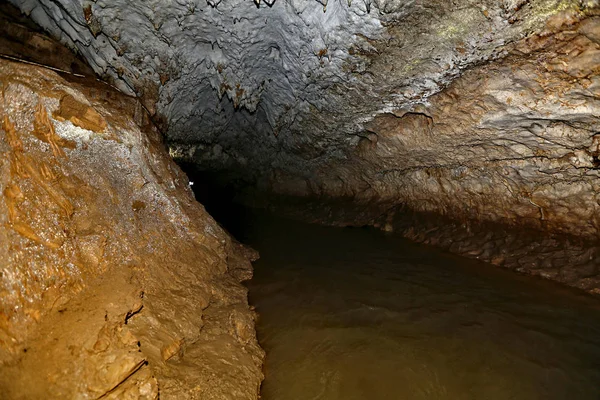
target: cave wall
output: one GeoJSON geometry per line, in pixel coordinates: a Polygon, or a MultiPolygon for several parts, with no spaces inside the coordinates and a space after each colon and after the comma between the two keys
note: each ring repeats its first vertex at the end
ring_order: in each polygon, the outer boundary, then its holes
{"type": "Polygon", "coordinates": [[[231,179],[240,179],[267,193],[322,199],[341,199],[378,210],[389,210],[396,205],[451,216],[522,225],[589,237],[597,236],[596,134],[597,126],[597,2],[573,0],[489,1],[324,1],[302,0],[281,2],[221,1],[142,2],[58,0],[12,0],[26,14],[88,60],[94,70],[123,91],[140,97],[167,137],[173,158],[196,163],[201,169],[226,172],[231,179]]]}
{"type": "Polygon", "coordinates": [[[233,241],[194,199],[184,174],[171,160],[159,134],[138,102],[93,79],[79,79],[30,65],[0,59],[0,272],[0,392],[3,398],[159,398],[201,398],[230,399],[233,392],[236,398],[256,399],[262,377],[261,367],[263,355],[254,335],[254,313],[248,309],[246,289],[239,283],[252,275],[250,262],[257,254],[233,241]]]}
{"type": "MultiPolygon", "coordinates": [[[[439,213],[460,220],[470,219],[530,227],[546,231],[596,238],[599,232],[600,190],[599,182],[600,128],[600,18],[592,17],[581,19],[575,14],[562,14],[549,21],[546,30],[515,43],[508,55],[501,60],[470,69],[441,92],[430,97],[426,104],[379,115],[368,124],[366,133],[348,162],[329,167],[334,176],[314,188],[315,195],[353,199],[364,205],[378,201],[382,208],[400,203],[414,211],[439,213]]],[[[304,186],[311,190],[310,183],[305,181],[304,186]]],[[[328,176],[324,169],[320,176],[328,176]]]]}
{"type": "MultiPolygon", "coordinates": [[[[186,179],[163,147],[161,133],[167,137],[172,158],[195,162],[200,169],[223,171],[252,185],[248,201],[272,194],[315,201],[317,213],[303,206],[304,218],[328,212],[317,221],[378,225],[416,240],[559,281],[596,293],[600,291],[598,248],[547,237],[532,244],[528,237],[491,229],[473,229],[462,220],[487,221],[597,240],[598,218],[600,20],[596,2],[539,0],[494,2],[398,1],[282,1],[257,5],[250,1],[141,1],[12,0],[20,9],[87,60],[94,71],[115,87],[96,81],[85,67],[77,66],[88,79],[0,60],[0,153],[0,291],[0,389],[10,397],[20,393],[61,398],[67,395],[154,398],[161,395],[188,398],[257,398],[263,354],[254,337],[254,314],[248,309],[245,289],[238,283],[251,276],[249,260],[257,255],[232,240],[193,199],[186,179]],[[403,218],[405,211],[447,215],[447,225],[403,218]],[[135,94],[144,106],[122,94],[135,94]]],[[[34,35],[31,43],[47,40],[34,35]]]]}

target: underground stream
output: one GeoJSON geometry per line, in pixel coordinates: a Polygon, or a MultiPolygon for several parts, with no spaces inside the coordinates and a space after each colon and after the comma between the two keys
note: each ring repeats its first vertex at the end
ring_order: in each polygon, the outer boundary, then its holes
{"type": "MultiPolygon", "coordinates": [[[[265,377],[260,394],[264,400],[437,399],[600,399],[600,306],[594,297],[546,280],[524,276],[454,255],[370,228],[336,228],[309,224],[275,216],[266,212],[245,208],[232,203],[233,192],[204,183],[193,186],[195,193],[213,216],[240,241],[260,251],[260,258],[254,265],[254,276],[247,284],[250,302],[259,314],[257,329],[260,345],[266,350],[265,377]]],[[[209,182],[206,176],[196,177],[195,182],[209,182]]]]}

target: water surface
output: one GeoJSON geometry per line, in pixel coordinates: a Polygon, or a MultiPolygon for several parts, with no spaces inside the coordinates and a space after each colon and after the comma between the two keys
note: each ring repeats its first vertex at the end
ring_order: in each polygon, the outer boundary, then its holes
{"type": "Polygon", "coordinates": [[[328,228],[265,217],[244,219],[243,230],[236,235],[260,251],[262,257],[255,265],[255,278],[249,283],[250,301],[261,315],[257,325],[259,341],[267,353],[262,400],[441,399],[600,399],[600,303],[597,299],[547,281],[523,276],[488,265],[454,256],[370,229],[328,228]]]}

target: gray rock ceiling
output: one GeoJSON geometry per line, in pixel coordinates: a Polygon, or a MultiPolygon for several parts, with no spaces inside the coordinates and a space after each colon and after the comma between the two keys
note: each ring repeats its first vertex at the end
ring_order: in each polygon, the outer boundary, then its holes
{"type": "Polygon", "coordinates": [[[43,27],[83,55],[97,73],[109,80],[124,92],[140,96],[151,111],[158,113],[165,123],[167,136],[176,152],[189,157],[197,149],[197,158],[230,168],[259,163],[262,168],[294,167],[303,170],[326,159],[345,157],[345,149],[355,145],[363,131],[363,123],[379,113],[406,107],[416,102],[422,102],[472,65],[501,55],[505,45],[539,29],[547,18],[558,11],[577,6],[579,2],[560,0],[480,0],[331,1],[297,0],[256,3],[250,0],[201,0],[153,1],[109,0],[11,0],[43,27]]]}

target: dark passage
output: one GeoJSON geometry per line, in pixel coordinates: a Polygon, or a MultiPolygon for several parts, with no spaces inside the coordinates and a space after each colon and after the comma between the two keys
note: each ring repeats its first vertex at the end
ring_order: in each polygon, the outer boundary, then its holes
{"type": "Polygon", "coordinates": [[[236,201],[236,193],[232,186],[233,182],[229,181],[229,185],[227,184],[228,178],[212,173],[201,170],[192,164],[180,163],[179,165],[188,176],[194,194],[197,201],[202,204],[210,215],[223,227],[229,231],[234,237],[243,242],[241,238],[245,233],[246,218],[250,218],[250,210],[240,205],[236,201]]]}
{"type": "MultiPolygon", "coordinates": [[[[251,303],[261,315],[257,325],[259,340],[267,355],[262,395],[265,400],[349,399],[600,399],[600,308],[593,298],[544,280],[522,276],[474,261],[444,254],[432,248],[413,244],[402,239],[370,229],[330,228],[300,223],[238,208],[236,212],[228,204],[225,224],[239,239],[260,251],[261,259],[255,263],[255,277],[248,283],[251,303]]],[[[214,208],[227,202],[227,196],[207,202],[214,208]]],[[[218,191],[205,189],[214,196],[218,191]]]]}

